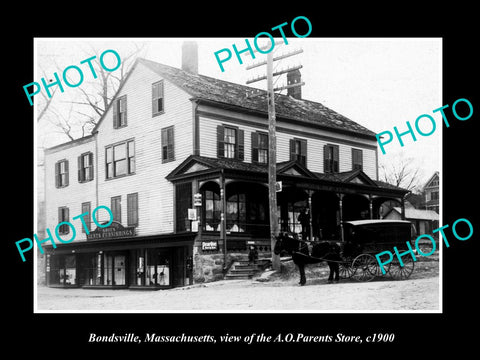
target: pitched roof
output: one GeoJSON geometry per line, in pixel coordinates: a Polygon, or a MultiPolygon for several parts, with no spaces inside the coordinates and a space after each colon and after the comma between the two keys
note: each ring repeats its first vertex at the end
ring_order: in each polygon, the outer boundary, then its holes
{"type": "MultiPolygon", "coordinates": [[[[431,210],[427,210],[417,209],[409,207],[405,207],[405,218],[408,219],[429,220],[439,220],[439,216],[435,211],[431,210]]],[[[400,214],[401,214],[401,208],[399,207],[393,207],[392,210],[394,210],[400,214]]]]}
{"type": "MultiPolygon", "coordinates": [[[[267,114],[267,91],[260,90],[259,95],[252,97],[246,96],[253,91],[258,91],[258,89],[197,74],[193,74],[177,68],[140,58],[137,61],[189,93],[192,97],[260,113],[267,114]]],[[[321,127],[347,132],[351,132],[368,137],[374,137],[375,133],[361,125],[334,111],[317,102],[306,100],[299,100],[287,95],[279,94],[275,101],[275,108],[277,117],[300,121],[321,127]]]]}
{"type": "Polygon", "coordinates": [[[430,185],[433,180],[436,179],[438,180],[439,178],[439,173],[440,172],[436,171],[434,173],[425,184],[424,187],[424,189],[431,187],[435,188],[436,186],[438,189],[439,185],[432,186],[430,185]]]}
{"type": "MultiPolygon", "coordinates": [[[[247,172],[251,172],[264,174],[268,174],[268,168],[266,164],[259,164],[251,163],[225,158],[214,158],[197,155],[190,155],[168,175],[165,178],[170,179],[174,178],[179,174],[189,169],[191,164],[198,163],[206,166],[211,169],[223,169],[247,172]]],[[[279,174],[283,173],[292,168],[297,169],[299,174],[313,178],[316,176],[301,164],[295,161],[286,161],[277,163],[277,173],[279,174]]]]}
{"type": "MultiPolygon", "coordinates": [[[[225,158],[214,158],[197,155],[190,155],[169,174],[165,178],[171,181],[177,179],[185,174],[193,175],[196,173],[209,170],[218,170],[222,169],[261,174],[268,174],[268,168],[266,164],[256,164],[225,158]],[[196,164],[201,164],[201,167],[196,167],[196,164]]],[[[362,170],[358,169],[350,171],[337,173],[325,173],[312,172],[305,167],[300,162],[292,161],[277,162],[277,175],[287,175],[302,176],[308,178],[346,184],[352,184],[352,180],[356,178],[360,178],[363,184],[381,190],[393,190],[397,192],[407,192],[409,191],[383,182],[370,179],[362,170]],[[296,170],[294,173],[290,172],[290,168],[296,170]]]]}

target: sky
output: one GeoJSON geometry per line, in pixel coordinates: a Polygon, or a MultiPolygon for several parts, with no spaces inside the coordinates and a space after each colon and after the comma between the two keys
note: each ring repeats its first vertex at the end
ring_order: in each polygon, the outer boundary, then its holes
{"type": "MultiPolygon", "coordinates": [[[[436,131],[426,138],[416,133],[417,141],[413,141],[409,135],[402,137],[405,146],[401,147],[397,139],[385,146],[386,155],[379,150],[379,163],[388,165],[408,158],[412,164],[420,169],[421,182],[427,181],[435,171],[441,171],[441,135],[443,127],[440,114],[432,111],[442,106],[442,40],[438,38],[307,38],[288,38],[288,45],[283,44],[282,38],[275,39],[281,44],[274,46],[275,55],[301,49],[303,53],[274,63],[277,70],[294,65],[302,65],[301,74],[305,84],[302,88],[302,98],[318,102],[375,132],[392,131],[395,125],[401,133],[407,129],[407,120],[414,127],[416,119],[423,114],[431,115],[436,121],[436,131]]],[[[242,54],[243,64],[239,63],[234,54],[231,59],[223,64],[225,71],[221,71],[213,52],[226,48],[233,52],[232,44],[236,44],[239,50],[245,48],[245,38],[135,38],[117,39],[77,38],[71,39],[37,38],[35,42],[37,66],[33,81],[39,82],[44,73],[48,75],[72,65],[78,65],[85,71],[85,80],[80,86],[86,89],[93,81],[86,64],[80,66],[81,61],[93,55],[93,49],[114,49],[123,55],[142,44],[141,57],[176,67],[181,67],[181,45],[184,40],[194,40],[198,43],[199,73],[223,80],[246,85],[247,80],[265,72],[264,66],[251,70],[246,69],[247,65],[263,60],[265,55],[257,53],[254,61],[248,53],[242,54]]],[[[66,137],[54,133],[48,121],[42,120],[37,127],[37,146],[48,147],[68,141],[66,137]]],[[[78,89],[65,87],[65,92],[55,95],[51,110],[69,116],[70,101],[79,95],[78,89]]],[[[431,129],[431,124],[422,121],[420,128],[425,132],[431,129]]],[[[276,87],[287,81],[283,75],[276,79],[276,87]]],[[[267,82],[263,81],[249,85],[264,88],[267,82]]]]}

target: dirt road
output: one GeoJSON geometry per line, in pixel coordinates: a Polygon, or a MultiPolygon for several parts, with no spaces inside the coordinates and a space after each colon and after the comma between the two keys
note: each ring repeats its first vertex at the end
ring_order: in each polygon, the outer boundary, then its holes
{"type": "Polygon", "coordinates": [[[272,276],[266,283],[253,280],[227,280],[166,290],[142,292],[126,290],[102,290],[38,288],[38,311],[60,310],[108,312],[137,311],[166,312],[194,312],[215,311],[238,312],[248,311],[257,312],[294,312],[298,311],[317,312],[394,311],[398,310],[423,312],[439,310],[439,289],[438,262],[429,262],[417,263],[414,274],[407,280],[397,281],[383,279],[369,282],[344,281],[337,284],[327,284],[325,268],[319,268],[320,276],[312,277],[313,271],[307,272],[308,283],[302,287],[297,284],[298,278],[296,273],[286,276],[272,276]]]}

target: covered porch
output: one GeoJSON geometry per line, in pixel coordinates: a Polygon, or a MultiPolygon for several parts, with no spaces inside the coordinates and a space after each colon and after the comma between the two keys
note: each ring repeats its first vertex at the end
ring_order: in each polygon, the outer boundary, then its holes
{"type": "MultiPolygon", "coordinates": [[[[249,245],[255,245],[260,252],[270,252],[268,188],[268,171],[266,165],[246,163],[231,159],[218,159],[192,155],[166,177],[178,188],[191,188],[192,192],[176,192],[176,231],[190,231],[186,210],[193,207],[193,198],[195,194],[201,194],[201,205],[196,207],[198,224],[198,231],[195,243],[200,253],[230,252],[246,252],[249,245]],[[206,242],[210,246],[202,246],[206,242]]],[[[277,164],[277,211],[280,231],[293,232],[306,239],[343,241],[343,221],[380,218],[380,207],[384,201],[396,201],[405,215],[404,198],[408,191],[370,178],[360,169],[347,172],[331,174],[314,173],[295,160],[277,164]],[[308,216],[300,215],[307,212],[308,216]]]]}

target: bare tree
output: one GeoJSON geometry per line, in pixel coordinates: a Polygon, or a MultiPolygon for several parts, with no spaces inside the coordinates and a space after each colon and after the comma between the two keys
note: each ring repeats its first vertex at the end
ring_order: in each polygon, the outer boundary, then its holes
{"type": "Polygon", "coordinates": [[[387,164],[380,164],[380,179],[390,184],[415,192],[421,189],[420,181],[421,169],[416,166],[413,158],[407,158],[399,157],[401,158],[395,159],[387,164]]]}
{"type": "MultiPolygon", "coordinates": [[[[94,66],[97,78],[90,81],[86,81],[76,88],[76,94],[73,95],[73,99],[60,100],[60,105],[54,108],[51,104],[55,91],[50,99],[42,92],[43,99],[41,109],[37,118],[37,122],[44,118],[58,130],[58,132],[67,136],[71,140],[89,135],[108,107],[115,94],[123,83],[136,60],[145,47],[145,44],[138,44],[134,43],[135,48],[127,53],[121,55],[121,61],[120,66],[117,70],[110,72],[105,70],[99,63],[100,51],[91,45],[88,51],[88,57],[95,55],[94,66]]],[[[62,71],[56,63],[57,73],[62,71]]],[[[68,78],[69,82],[76,83],[72,79],[68,78]]]]}
{"type": "MultiPolygon", "coordinates": [[[[37,116],[37,123],[41,120],[49,108],[51,104],[57,89],[55,88],[52,92],[51,96],[49,98],[42,90],[40,93],[42,97],[42,100],[40,100],[38,107],[40,109],[37,116]]],[[[42,73],[44,78],[46,77],[46,73],[42,68],[42,73]]]]}
{"type": "MultiPolygon", "coordinates": [[[[91,86],[87,88],[80,86],[78,88],[82,95],[79,100],[72,103],[76,104],[86,106],[92,109],[98,115],[98,119],[103,115],[115,94],[125,80],[136,59],[144,48],[144,44],[135,44],[135,49],[129,53],[121,56],[120,68],[112,72],[106,71],[99,63],[100,54],[98,50],[90,46],[91,49],[90,54],[94,54],[96,57],[94,61],[97,70],[98,78],[90,82],[91,86]]],[[[95,123],[89,115],[86,115],[87,121],[95,123]]],[[[77,113],[82,114],[79,110],[77,113]]]]}

